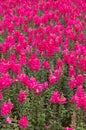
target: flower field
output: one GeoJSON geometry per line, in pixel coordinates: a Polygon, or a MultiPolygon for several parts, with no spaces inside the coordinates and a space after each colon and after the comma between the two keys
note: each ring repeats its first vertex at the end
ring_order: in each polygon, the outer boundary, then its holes
{"type": "Polygon", "coordinates": [[[86,130],[86,0],[0,0],[0,130],[86,130]]]}

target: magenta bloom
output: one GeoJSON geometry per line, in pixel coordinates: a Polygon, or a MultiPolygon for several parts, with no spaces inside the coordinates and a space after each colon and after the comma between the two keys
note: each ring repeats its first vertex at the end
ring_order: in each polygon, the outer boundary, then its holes
{"type": "Polygon", "coordinates": [[[6,122],[9,124],[11,124],[12,121],[10,117],[9,116],[6,118],[6,122]]]}
{"type": "Polygon", "coordinates": [[[18,101],[19,103],[27,101],[26,100],[26,91],[20,91],[18,97],[18,101]]]}
{"type": "Polygon", "coordinates": [[[58,91],[56,91],[58,92],[54,91],[51,98],[50,97],[50,102],[53,104],[57,104],[58,103],[59,105],[60,101],[60,95],[58,91]]]}
{"type": "Polygon", "coordinates": [[[29,57],[31,58],[28,60],[28,67],[29,67],[31,71],[35,72],[40,70],[40,61],[39,60],[35,54],[33,54],[29,57]]]}
{"type": "Polygon", "coordinates": [[[74,129],[70,127],[67,127],[63,130],[74,130],[74,129]]]}
{"type": "Polygon", "coordinates": [[[50,85],[52,85],[56,83],[57,81],[57,80],[56,76],[53,75],[48,78],[50,85]]]}
{"type": "Polygon", "coordinates": [[[44,69],[46,69],[50,68],[50,67],[49,63],[45,60],[45,62],[44,60],[42,64],[44,69]]]}
{"type": "Polygon", "coordinates": [[[28,125],[28,120],[26,116],[25,116],[21,117],[21,118],[18,123],[20,128],[26,128],[28,125]]]}
{"type": "Polygon", "coordinates": [[[6,117],[4,116],[8,116],[11,112],[12,108],[13,110],[14,105],[10,102],[3,102],[1,108],[1,116],[6,117]]]}
{"type": "Polygon", "coordinates": [[[50,99],[50,103],[53,104],[66,104],[66,98],[64,96],[60,96],[60,93],[58,91],[54,91],[50,99]]]}
{"type": "Polygon", "coordinates": [[[45,129],[49,129],[49,126],[47,125],[46,124],[45,129]]]}
{"type": "Polygon", "coordinates": [[[2,100],[3,96],[1,91],[0,94],[0,100],[2,100]]]}

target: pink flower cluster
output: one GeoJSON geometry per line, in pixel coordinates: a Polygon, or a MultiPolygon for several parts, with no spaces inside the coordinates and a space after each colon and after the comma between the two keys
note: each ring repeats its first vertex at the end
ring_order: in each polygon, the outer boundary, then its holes
{"type": "Polygon", "coordinates": [[[18,101],[19,103],[27,101],[26,100],[26,91],[20,91],[18,97],[18,101]]]}
{"type": "Polygon", "coordinates": [[[12,103],[8,102],[3,102],[2,104],[0,113],[2,113],[0,115],[4,117],[7,117],[11,112],[11,111],[14,107],[14,105],[12,103]]]}
{"type": "Polygon", "coordinates": [[[24,117],[21,117],[18,123],[20,127],[20,128],[24,128],[25,129],[28,125],[28,120],[26,116],[22,116],[24,117]]]}
{"type": "Polygon", "coordinates": [[[30,57],[29,62],[28,60],[28,65],[31,71],[35,71],[33,72],[40,70],[40,62],[38,58],[37,58],[35,54],[32,54],[30,57]]]}
{"type": "MultiPolygon", "coordinates": [[[[20,74],[22,75],[18,75],[17,78],[13,81],[16,82],[21,81],[21,83],[31,90],[35,91],[35,94],[39,95],[39,94],[43,92],[41,91],[48,89],[48,82],[47,81],[43,83],[43,84],[38,82],[36,79],[36,78],[31,77],[30,80],[26,74],[20,74]]],[[[21,98],[21,99],[18,100],[24,100],[22,98],[26,97],[25,94],[26,96],[25,92],[22,93],[21,91],[20,94],[19,94],[21,98]]]]}
{"type": "Polygon", "coordinates": [[[74,130],[74,129],[70,127],[67,127],[63,130],[74,130]]]}
{"type": "Polygon", "coordinates": [[[51,99],[50,97],[50,102],[53,104],[65,104],[66,102],[66,98],[62,95],[61,97],[58,91],[54,91],[56,92],[53,92],[51,99]]]}
{"type": "MultiPolygon", "coordinates": [[[[4,102],[3,96],[4,90],[9,89],[19,82],[21,83],[21,89],[18,91],[17,96],[18,103],[25,103],[27,96],[26,90],[33,91],[35,95],[38,95],[49,89],[58,83],[62,79],[60,78],[66,77],[68,82],[66,86],[70,88],[70,91],[74,92],[71,98],[71,103],[76,103],[76,108],[78,109],[83,108],[84,111],[86,111],[86,95],[84,87],[84,83],[86,82],[86,1],[84,0],[25,0],[0,0],[0,59],[0,99],[1,103],[0,110],[0,116],[6,117],[6,121],[10,124],[11,120],[9,116],[15,106],[10,102],[4,102]],[[42,72],[46,75],[38,74],[42,72]]],[[[66,104],[67,102],[66,96],[60,95],[59,91],[54,91],[50,99],[51,104],[66,104]]],[[[20,119],[19,123],[19,127],[24,128],[28,127],[28,120],[25,116],[20,119]]],[[[73,129],[68,127],[64,130],[71,130],[73,129]]],[[[58,85],[56,89],[58,90],[58,85]]]]}
{"type": "Polygon", "coordinates": [[[86,95],[82,86],[78,87],[76,92],[75,95],[72,96],[71,101],[72,103],[76,103],[76,108],[78,109],[83,108],[85,112],[86,110],[86,95]]]}

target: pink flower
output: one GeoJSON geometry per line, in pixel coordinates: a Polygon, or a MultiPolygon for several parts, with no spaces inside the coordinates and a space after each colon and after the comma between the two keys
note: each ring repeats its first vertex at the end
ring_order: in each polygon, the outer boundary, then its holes
{"type": "Polygon", "coordinates": [[[14,105],[10,102],[3,102],[1,108],[1,116],[6,117],[4,116],[8,116],[11,112],[12,108],[13,110],[14,105]]]}
{"type": "Polygon", "coordinates": [[[79,100],[76,100],[76,108],[79,109],[80,109],[81,106],[84,110],[85,112],[86,110],[86,94],[84,97],[80,97],[79,100]]]}
{"type": "Polygon", "coordinates": [[[80,97],[83,97],[85,95],[85,91],[83,87],[84,86],[79,86],[76,91],[76,95],[80,97]]]}
{"type": "Polygon", "coordinates": [[[56,76],[52,75],[48,78],[50,85],[56,84],[55,83],[57,82],[57,80],[56,76]]]}
{"type": "Polygon", "coordinates": [[[74,95],[72,96],[70,101],[73,103],[79,100],[78,96],[76,95],[74,95]]]}
{"type": "Polygon", "coordinates": [[[28,125],[28,120],[26,116],[22,116],[24,117],[21,117],[18,123],[20,128],[26,128],[28,125]]]}
{"type": "Polygon", "coordinates": [[[81,75],[78,75],[76,78],[77,82],[77,86],[83,85],[84,79],[85,78],[81,75]]]}
{"type": "Polygon", "coordinates": [[[21,65],[20,64],[12,63],[11,65],[10,63],[10,68],[14,73],[15,74],[20,74],[21,70],[21,65]]]}
{"type": "Polygon", "coordinates": [[[62,68],[63,64],[63,61],[61,60],[57,60],[56,63],[56,69],[62,68]]]}
{"type": "Polygon", "coordinates": [[[27,101],[26,100],[26,91],[21,90],[19,93],[18,97],[18,101],[19,103],[27,101]]]}
{"type": "Polygon", "coordinates": [[[50,68],[50,66],[48,62],[47,61],[43,61],[43,68],[46,69],[50,68]]]}
{"type": "Polygon", "coordinates": [[[45,129],[49,129],[49,126],[47,125],[46,124],[45,129]]]}
{"type": "Polygon", "coordinates": [[[74,130],[74,129],[70,127],[67,127],[63,130],[74,130]]]}
{"type": "Polygon", "coordinates": [[[75,76],[76,76],[76,74],[75,70],[73,66],[70,66],[69,71],[68,73],[70,77],[75,76]]]}
{"type": "Polygon", "coordinates": [[[18,81],[21,81],[22,84],[26,86],[28,86],[29,82],[29,79],[27,75],[26,74],[22,74],[21,72],[21,74],[17,76],[17,77],[14,81],[14,83],[18,81]]]}
{"type": "Polygon", "coordinates": [[[44,89],[44,85],[42,84],[38,84],[38,85],[36,89],[36,95],[39,95],[43,90],[44,89]]]}
{"type": "Polygon", "coordinates": [[[22,67],[23,66],[26,64],[26,57],[25,53],[21,53],[19,59],[19,63],[22,67]]]}
{"type": "Polygon", "coordinates": [[[48,89],[49,85],[48,86],[48,82],[44,82],[44,88],[47,89],[48,89]]]}
{"type": "Polygon", "coordinates": [[[50,102],[53,104],[65,104],[66,102],[66,98],[62,95],[61,97],[58,91],[54,91],[51,98],[50,97],[50,102]]]}
{"type": "Polygon", "coordinates": [[[9,124],[11,124],[12,121],[10,117],[9,116],[6,118],[6,122],[9,124]]]}
{"type": "Polygon", "coordinates": [[[38,85],[38,83],[35,78],[31,77],[30,79],[29,86],[30,90],[36,90],[38,85]]]}
{"type": "Polygon", "coordinates": [[[28,61],[28,66],[30,69],[30,70],[35,72],[40,70],[40,62],[36,55],[34,54],[33,53],[30,57],[30,59],[28,61]]]}
{"type": "Polygon", "coordinates": [[[6,74],[2,73],[4,74],[0,77],[0,90],[3,90],[5,88],[9,88],[12,83],[12,80],[7,72],[6,74]]]}
{"type": "Polygon", "coordinates": [[[70,82],[69,80],[68,84],[70,88],[70,90],[72,90],[77,87],[77,81],[75,77],[74,78],[70,78],[70,82]]]}
{"type": "Polygon", "coordinates": [[[50,99],[50,103],[54,104],[58,103],[59,105],[60,101],[60,95],[58,91],[54,91],[51,98],[50,99]]]}
{"type": "Polygon", "coordinates": [[[0,92],[0,100],[4,99],[3,98],[2,92],[0,92]]]}

